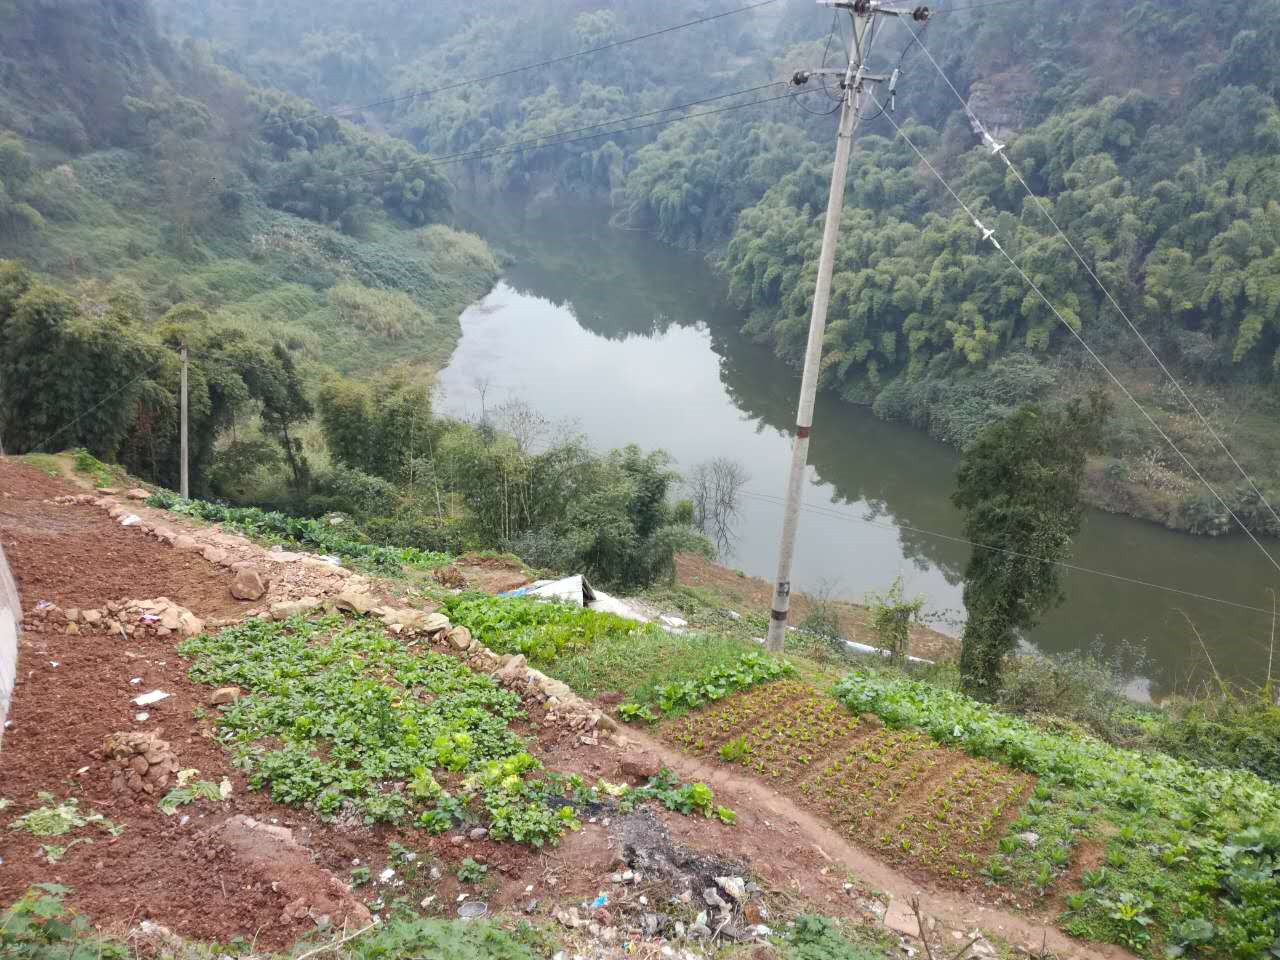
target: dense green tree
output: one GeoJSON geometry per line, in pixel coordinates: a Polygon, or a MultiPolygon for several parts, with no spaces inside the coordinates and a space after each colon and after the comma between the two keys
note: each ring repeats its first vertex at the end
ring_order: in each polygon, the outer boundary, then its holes
{"type": "Polygon", "coordinates": [[[271,349],[270,362],[264,363],[242,355],[236,358],[242,365],[243,375],[251,393],[260,403],[263,428],[279,445],[290,471],[290,481],[295,493],[303,493],[311,473],[297,429],[312,416],[313,406],[306,394],[303,382],[292,356],[283,344],[277,343],[271,349]]]}
{"type": "Polygon", "coordinates": [[[1057,410],[1026,404],[1007,418],[987,428],[965,452],[959,467],[953,501],[964,513],[964,536],[974,544],[965,575],[964,600],[967,613],[960,658],[962,687],[969,695],[992,701],[998,692],[1003,661],[1016,647],[1018,634],[1034,626],[1043,612],[1062,601],[1058,563],[1067,558],[1084,513],[1081,493],[1087,454],[1097,446],[1107,407],[1099,394],[1087,401],[1074,400],[1057,410]]]}

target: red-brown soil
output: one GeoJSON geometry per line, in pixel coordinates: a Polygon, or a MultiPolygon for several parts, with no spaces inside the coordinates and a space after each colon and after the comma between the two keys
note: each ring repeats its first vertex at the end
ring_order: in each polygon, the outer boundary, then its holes
{"type": "Polygon", "coordinates": [[[9,560],[25,610],[44,600],[63,607],[98,608],[110,600],[168,598],[178,601],[204,620],[210,617],[240,617],[247,606],[229,594],[232,573],[193,553],[175,551],[134,527],[123,527],[99,508],[88,504],[55,504],[44,501],[64,495],[85,493],[83,489],[11,460],[0,458],[0,539],[9,560]]]}
{"type": "MultiPolygon", "coordinates": [[[[356,860],[376,877],[385,865],[394,865],[406,886],[360,888],[360,897],[435,896],[427,911],[452,915],[459,891],[485,896],[492,911],[538,899],[535,917],[546,918],[557,902],[569,903],[608,887],[607,873],[618,864],[617,823],[589,822],[558,849],[541,851],[453,834],[434,838],[419,830],[327,824],[249,789],[224,748],[210,737],[208,689],[189,681],[171,639],[137,633],[126,642],[95,636],[30,631],[23,636],[11,721],[0,755],[0,795],[13,803],[0,818],[0,906],[13,901],[32,883],[55,881],[72,887],[71,904],[117,935],[146,918],[185,936],[204,940],[253,939],[262,950],[282,947],[315,930],[311,920],[285,917],[290,895],[272,886],[272,873],[216,838],[214,830],[239,814],[291,829],[315,860],[318,879],[348,879],[356,860]],[[232,797],[226,802],[197,801],[166,817],[152,799],[111,792],[112,770],[100,757],[108,733],[161,730],[183,768],[198,768],[200,779],[232,782],[232,797]],[[16,816],[40,804],[39,791],[79,798],[81,809],[97,811],[125,828],[117,839],[92,826],[70,836],[92,836],[52,866],[38,854],[41,840],[6,826],[16,816]],[[489,876],[479,891],[460,887],[451,874],[465,856],[488,864],[489,876]],[[150,718],[138,722],[132,698],[154,688],[173,696],[145,709],[150,718]],[[388,846],[393,841],[417,852],[420,872],[389,861],[388,846]],[[439,865],[445,878],[427,883],[423,878],[430,865],[439,865]]],[[[981,904],[982,890],[927,889],[925,872],[903,874],[857,848],[829,824],[737,767],[691,758],[641,734],[627,733],[687,781],[705,779],[739,816],[736,826],[661,812],[670,835],[698,851],[741,861],[758,877],[777,909],[817,909],[840,916],[865,917],[857,898],[845,889],[886,891],[899,903],[923,889],[926,910],[955,930],[981,926],[1020,944],[1038,948],[1043,933],[1060,957],[1125,957],[1124,951],[1076,945],[1048,926],[981,904]]],[[[244,614],[226,592],[229,574],[198,556],[175,550],[111,521],[99,508],[46,504],[42,500],[80,490],[10,461],[0,460],[0,534],[27,604],[40,599],[84,607],[126,597],[167,596],[203,617],[244,614]]],[[[552,769],[619,781],[626,743],[582,742],[575,733],[543,727],[531,710],[532,751],[552,769]]],[[[493,572],[514,577],[510,567],[493,572]]]]}

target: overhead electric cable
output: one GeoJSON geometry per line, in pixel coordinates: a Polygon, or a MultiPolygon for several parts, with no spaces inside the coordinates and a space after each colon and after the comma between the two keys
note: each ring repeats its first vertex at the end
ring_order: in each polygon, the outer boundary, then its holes
{"type": "Polygon", "coordinates": [[[991,2],[980,3],[940,10],[932,11],[930,15],[930,19],[941,15],[955,13],[966,12],[991,7],[1002,6],[1014,3],[1020,3],[1029,7],[1035,0],[991,0],[991,2]]]}
{"type": "MultiPolygon", "coordinates": [[[[1057,221],[1041,198],[1031,189],[1019,171],[1009,158],[1006,146],[995,139],[976,115],[928,49],[921,44],[923,50],[939,75],[956,97],[973,125],[981,132],[984,141],[994,154],[1000,156],[1006,166],[1070,250],[1115,310],[1120,316],[1207,431],[1249,485],[1255,495],[1264,505],[1279,526],[1280,516],[1178,380],[1162,360],[1152,346],[1057,221]]],[[[915,33],[908,23],[907,28],[915,33]]]]}
{"type": "MultiPolygon", "coordinates": [[[[1272,610],[1163,584],[1087,567],[1065,561],[1060,561],[973,541],[966,538],[892,521],[880,521],[873,518],[859,516],[836,508],[804,503],[801,509],[819,515],[874,526],[889,530],[903,530],[970,547],[1055,565],[1074,572],[1078,572],[1213,603],[1265,615],[1270,618],[1273,614],[1272,610]]],[[[779,506],[783,504],[782,497],[751,491],[743,491],[743,495],[779,506]]]]}
{"type": "Polygon", "coordinates": [[[262,124],[267,127],[324,118],[347,116],[364,110],[437,94],[477,83],[491,81],[542,67],[554,65],[684,29],[756,9],[774,3],[778,0],[760,0],[755,3],[670,26],[646,33],[610,42],[576,52],[497,72],[459,80],[439,87],[416,91],[338,110],[326,112],[322,111],[296,118],[277,120],[262,124]]]}
{"type": "Polygon", "coordinates": [[[59,427],[32,447],[32,451],[38,451],[50,441],[101,407],[115,397],[144,378],[150,376],[164,363],[164,358],[146,366],[143,371],[119,387],[109,392],[97,402],[59,427]]]}
{"type": "MultiPolygon", "coordinates": [[[[554,131],[537,137],[492,148],[478,148],[438,157],[423,155],[403,163],[380,163],[343,175],[349,178],[357,178],[382,171],[399,172],[469,161],[525,150],[568,145],[585,141],[724,113],[748,107],[780,101],[791,97],[790,93],[688,114],[681,116],[610,130],[566,140],[553,139],[585,131],[670,112],[788,84],[788,80],[774,82],[629,116],[594,123],[579,127],[554,131]]],[[[273,186],[310,180],[310,175],[274,181],[273,186]]]]}
{"type": "Polygon", "coordinates": [[[1069,321],[1065,319],[1053,303],[996,238],[994,230],[987,228],[955,191],[927,157],[902,129],[890,113],[884,113],[885,117],[922,162],[973,222],[982,235],[1017,271],[1025,283],[1048,308],[1106,374],[1109,379],[1136,408],[1165,442],[1180,458],[1196,478],[1215,498],[1276,570],[1280,573],[1280,564],[1266,549],[1250,529],[1244,524],[1218,491],[1201,473],[1165,430],[1158,424],[1069,321]]]}

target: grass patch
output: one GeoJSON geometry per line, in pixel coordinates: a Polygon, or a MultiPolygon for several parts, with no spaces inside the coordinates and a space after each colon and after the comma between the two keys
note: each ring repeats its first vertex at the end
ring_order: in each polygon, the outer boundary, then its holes
{"type": "Polygon", "coordinates": [[[606,693],[621,693],[628,701],[640,704],[657,703],[660,688],[672,684],[697,683],[712,673],[734,666],[745,653],[759,653],[759,648],[748,641],[712,634],[695,633],[669,634],[654,626],[629,634],[606,634],[588,649],[562,656],[552,663],[549,672],[585,697],[594,698],[606,693]]]}
{"type": "Polygon", "coordinates": [[[885,935],[878,936],[862,928],[848,929],[837,921],[820,915],[804,914],[797,916],[790,930],[777,942],[784,960],[883,960],[897,955],[897,951],[885,935]]]}
{"type": "Polygon", "coordinates": [[[992,880],[1020,882],[1043,891],[1063,873],[1087,840],[1099,851],[1100,862],[1085,869],[1080,890],[1069,892],[1063,926],[1072,935],[1119,943],[1149,955],[1233,957],[1237,960],[1273,958],[1280,939],[1280,789],[1247,772],[1202,769],[1164,755],[1119,749],[1088,736],[1049,732],[956,693],[909,680],[854,672],[836,688],[836,695],[855,713],[872,711],[891,725],[924,729],[936,740],[1038,775],[1039,784],[986,869],[992,880]],[[1037,835],[1034,844],[1020,840],[1028,832],[1037,835]]]}
{"type": "Polygon", "coordinates": [[[63,476],[61,462],[55,454],[28,453],[20,456],[19,460],[25,464],[41,471],[51,477],[58,478],[63,476]]]}
{"type": "Polygon", "coordinates": [[[157,491],[146,504],[202,520],[221,523],[224,527],[261,540],[300,546],[308,550],[338,557],[368,571],[382,575],[399,575],[404,567],[429,570],[448,564],[453,558],[447,554],[413,548],[393,548],[366,543],[346,535],[352,526],[337,527],[317,519],[293,517],[276,512],[247,507],[231,507],[200,500],[185,500],[170,491],[157,491]]]}
{"type": "Polygon", "coordinates": [[[405,916],[394,918],[369,933],[347,943],[338,955],[346,960],[381,960],[398,957],[446,957],[452,960],[539,960],[545,953],[532,948],[529,942],[532,938],[511,933],[491,923],[480,921],[450,921],[405,916]]]}

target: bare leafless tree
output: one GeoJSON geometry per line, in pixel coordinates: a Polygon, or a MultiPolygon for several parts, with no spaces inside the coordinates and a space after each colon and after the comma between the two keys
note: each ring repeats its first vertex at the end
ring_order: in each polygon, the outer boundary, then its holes
{"type": "Polygon", "coordinates": [[[731,551],[735,537],[735,525],[740,516],[741,492],[751,478],[742,462],[725,457],[719,457],[696,465],[691,469],[685,482],[693,508],[693,525],[713,540],[722,557],[731,551]]]}
{"type": "Polygon", "coordinates": [[[472,377],[472,383],[479,396],[481,407],[481,413],[480,422],[485,425],[488,421],[486,403],[486,397],[492,385],[492,379],[486,375],[477,375],[472,377]]]}
{"type": "Polygon", "coordinates": [[[526,454],[537,452],[536,448],[543,447],[553,428],[552,422],[522,399],[512,398],[494,409],[494,420],[496,426],[513,437],[520,452],[526,454]]]}

